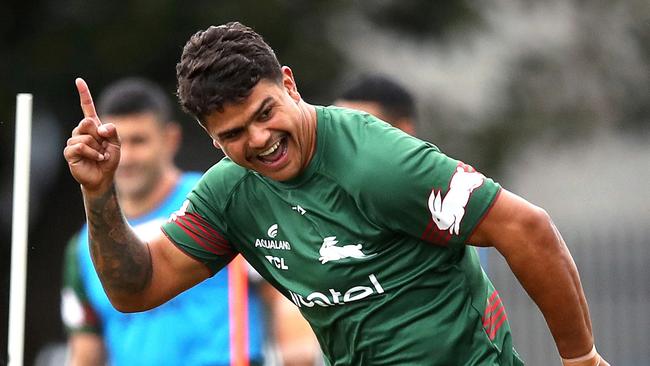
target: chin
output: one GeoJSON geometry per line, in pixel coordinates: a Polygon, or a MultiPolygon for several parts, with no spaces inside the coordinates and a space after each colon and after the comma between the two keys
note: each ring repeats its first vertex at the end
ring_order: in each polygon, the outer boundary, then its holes
{"type": "Polygon", "coordinates": [[[115,184],[117,192],[121,194],[129,196],[138,195],[142,189],[143,184],[140,182],[132,181],[134,182],[123,182],[125,181],[120,182],[116,180],[115,184]]]}
{"type": "Polygon", "coordinates": [[[297,177],[299,173],[292,172],[288,172],[282,171],[284,172],[274,172],[273,174],[265,175],[269,178],[276,181],[280,181],[281,182],[290,180],[297,177]]]}

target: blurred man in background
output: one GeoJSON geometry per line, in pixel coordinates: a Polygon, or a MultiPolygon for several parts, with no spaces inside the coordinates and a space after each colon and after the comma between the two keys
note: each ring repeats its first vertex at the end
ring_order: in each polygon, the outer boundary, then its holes
{"type": "MultiPolygon", "coordinates": [[[[72,365],[204,365],[261,365],[264,331],[263,308],[254,284],[248,288],[246,264],[241,261],[175,298],[162,306],[143,313],[123,314],[114,309],[107,298],[91,261],[88,245],[88,231],[86,225],[69,242],[66,252],[62,298],[62,315],[69,337],[70,360],[72,365]]],[[[160,233],[160,226],[182,203],[201,175],[193,172],[182,172],[173,163],[181,138],[180,126],[171,120],[172,113],[169,99],[160,87],[144,79],[131,78],[121,80],[109,86],[99,99],[98,107],[106,121],[116,125],[121,137],[122,152],[115,178],[115,184],[124,213],[140,238],[146,241],[160,233]]]]}
{"type": "Polygon", "coordinates": [[[403,86],[394,80],[386,76],[373,74],[363,76],[348,86],[335,101],[333,105],[364,111],[412,135],[416,136],[415,120],[416,122],[416,104],[413,95],[403,86]]]}

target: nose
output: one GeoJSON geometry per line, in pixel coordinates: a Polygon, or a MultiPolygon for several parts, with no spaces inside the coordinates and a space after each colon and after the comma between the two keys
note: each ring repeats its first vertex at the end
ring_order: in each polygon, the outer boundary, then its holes
{"type": "Polygon", "coordinates": [[[268,143],[270,136],[270,131],[264,126],[260,124],[252,123],[249,127],[248,134],[249,132],[249,148],[264,148],[268,143]]]}

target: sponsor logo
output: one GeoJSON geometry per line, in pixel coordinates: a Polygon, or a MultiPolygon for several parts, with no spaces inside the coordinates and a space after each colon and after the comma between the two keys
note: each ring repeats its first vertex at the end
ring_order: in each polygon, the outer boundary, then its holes
{"type": "Polygon", "coordinates": [[[271,238],[275,238],[277,236],[278,230],[278,224],[274,224],[270,226],[267,231],[267,235],[271,238]]]}
{"type": "Polygon", "coordinates": [[[323,307],[328,307],[334,305],[343,305],[350,302],[361,300],[375,294],[381,294],[385,291],[374,274],[372,274],[368,277],[370,284],[354,286],[344,292],[334,289],[329,289],[325,292],[314,292],[304,297],[291,291],[289,291],[292,301],[299,307],[305,306],[308,307],[313,307],[317,305],[323,307]]]}
{"type": "Polygon", "coordinates": [[[255,247],[259,247],[267,249],[290,250],[291,250],[291,246],[289,242],[287,241],[279,240],[257,239],[256,239],[255,243],[255,247]]]}
{"type": "Polygon", "coordinates": [[[297,205],[292,207],[292,210],[296,211],[301,214],[299,215],[304,215],[306,212],[306,210],[299,205],[297,205]]]}
{"type": "Polygon", "coordinates": [[[338,242],[334,236],[324,238],[322,245],[319,251],[321,264],[324,264],[330,261],[335,261],[347,258],[353,258],[360,259],[374,256],[376,254],[367,255],[362,252],[362,244],[351,245],[337,246],[338,242]]]}
{"type": "MultiPolygon", "coordinates": [[[[291,250],[291,245],[288,241],[272,239],[261,239],[257,238],[255,242],[254,246],[260,248],[282,250],[291,250]]],[[[268,228],[267,233],[268,237],[275,238],[278,234],[279,227],[278,224],[273,224],[268,228]]]]}
{"type": "Polygon", "coordinates": [[[275,256],[266,255],[265,258],[278,269],[287,270],[288,268],[284,261],[284,258],[275,257],[275,256]]]}
{"type": "Polygon", "coordinates": [[[449,233],[458,235],[461,222],[465,213],[465,208],[472,192],[483,184],[485,177],[468,166],[464,165],[459,165],[451,178],[450,183],[449,190],[443,198],[440,190],[432,190],[428,200],[428,205],[432,219],[436,226],[441,230],[449,230],[449,233]]]}

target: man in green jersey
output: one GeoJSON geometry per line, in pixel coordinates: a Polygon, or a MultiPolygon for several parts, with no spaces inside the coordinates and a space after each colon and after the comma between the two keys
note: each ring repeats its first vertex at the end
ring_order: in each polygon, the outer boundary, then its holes
{"type": "Polygon", "coordinates": [[[565,365],[608,365],[595,350],[588,308],[574,262],[558,232],[546,212],[501,187],[466,164],[445,156],[436,148],[367,114],[343,108],[312,106],[300,97],[291,68],[280,66],[271,48],[251,29],[235,22],[195,33],[185,46],[177,70],[179,98],[184,109],[193,115],[227,157],[209,169],[182,206],[163,227],[164,234],[143,245],[124,219],[114,189],[113,178],[120,154],[120,141],[113,125],[99,122],[87,84],[81,79],[76,80],[84,116],[63,150],[73,176],[81,185],[88,221],[92,258],[106,292],[116,309],[130,313],[157,306],[222,269],[236,255],[241,253],[259,273],[295,303],[315,331],[328,364],[339,365],[522,365],[514,349],[502,300],[481,269],[473,246],[493,246],[504,256],[519,280],[543,313],[565,365]]]}

